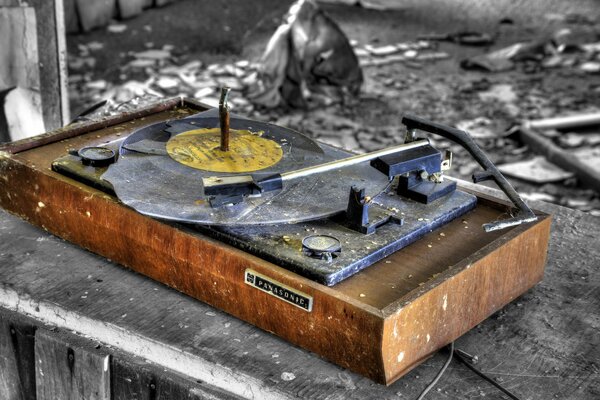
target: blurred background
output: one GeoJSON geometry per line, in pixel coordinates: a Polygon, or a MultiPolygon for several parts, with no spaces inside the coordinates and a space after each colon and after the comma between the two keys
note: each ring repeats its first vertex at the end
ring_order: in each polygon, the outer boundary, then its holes
{"type": "MultiPolygon", "coordinates": [[[[19,139],[65,125],[135,109],[164,97],[188,96],[215,107],[220,86],[232,87],[232,112],[282,125],[331,144],[362,153],[401,143],[405,138],[400,119],[407,112],[469,131],[525,198],[548,201],[600,216],[600,2],[591,0],[561,1],[334,0],[300,3],[294,10],[292,1],[107,0],[9,1],[0,2],[0,73],[0,99],[4,108],[0,116],[0,141],[19,139]],[[301,69],[297,75],[290,72],[290,64],[301,69]],[[280,89],[290,83],[292,91],[280,89]]],[[[468,179],[478,168],[469,155],[458,146],[433,137],[434,143],[455,153],[451,176],[468,179]]]]}

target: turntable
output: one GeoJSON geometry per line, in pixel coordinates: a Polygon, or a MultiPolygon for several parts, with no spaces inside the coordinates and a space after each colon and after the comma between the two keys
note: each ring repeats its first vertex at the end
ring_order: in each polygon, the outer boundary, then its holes
{"type": "Polygon", "coordinates": [[[139,111],[98,121],[79,124],[3,147],[0,157],[0,206],[53,233],[313,351],[338,364],[383,383],[391,383],[441,347],[449,343],[539,281],[543,274],[550,222],[550,217],[529,208],[467,133],[413,116],[403,116],[404,143],[367,154],[355,154],[315,141],[291,129],[230,114],[227,104],[228,90],[223,90],[219,109],[211,109],[187,99],[172,99],[139,111]],[[474,181],[494,180],[510,201],[484,193],[474,185],[466,187],[443,175],[451,166],[452,154],[434,148],[424,133],[438,134],[464,146],[482,167],[474,181]]]}

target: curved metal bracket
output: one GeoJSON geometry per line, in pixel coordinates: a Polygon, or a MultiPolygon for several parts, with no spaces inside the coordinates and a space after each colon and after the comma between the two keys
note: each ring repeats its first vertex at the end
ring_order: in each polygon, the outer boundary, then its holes
{"type": "Polygon", "coordinates": [[[483,225],[484,230],[488,232],[505,228],[537,220],[537,216],[533,212],[527,205],[508,181],[491,161],[467,132],[451,127],[431,122],[427,120],[411,115],[405,115],[402,120],[407,129],[414,137],[414,130],[418,129],[441,136],[458,144],[465,148],[484,170],[473,174],[472,178],[475,184],[486,180],[494,180],[497,185],[507,196],[518,210],[517,215],[509,219],[487,223],[483,225]]]}

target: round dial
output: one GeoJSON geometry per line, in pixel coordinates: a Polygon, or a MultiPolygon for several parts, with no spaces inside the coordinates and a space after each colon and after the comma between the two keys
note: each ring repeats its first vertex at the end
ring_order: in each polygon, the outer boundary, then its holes
{"type": "Polygon", "coordinates": [[[78,151],[78,155],[81,159],[83,164],[95,167],[102,167],[107,166],[113,163],[116,159],[116,155],[114,151],[108,148],[102,147],[84,147],[78,151]]]}
{"type": "Polygon", "coordinates": [[[331,256],[340,252],[341,250],[341,243],[337,238],[327,235],[312,235],[304,238],[302,242],[303,250],[311,256],[321,258],[331,259],[331,256]]]}

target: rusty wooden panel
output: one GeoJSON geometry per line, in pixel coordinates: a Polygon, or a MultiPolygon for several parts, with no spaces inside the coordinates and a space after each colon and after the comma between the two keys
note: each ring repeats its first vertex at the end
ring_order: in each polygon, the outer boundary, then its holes
{"type": "Polygon", "coordinates": [[[56,399],[67,400],[110,400],[110,356],[100,348],[96,350],[90,342],[69,334],[61,332],[51,332],[40,328],[35,335],[35,347],[37,400],[52,400],[56,399]]]}
{"type": "Polygon", "coordinates": [[[542,216],[540,221],[533,226],[521,226],[502,238],[506,243],[482,257],[478,255],[470,255],[452,268],[426,279],[425,283],[399,299],[385,309],[386,319],[383,336],[383,359],[386,366],[386,384],[391,383],[412,369],[415,365],[431,355],[440,348],[455,340],[492,314],[539,282],[543,276],[550,230],[551,220],[548,216],[542,216]]]}
{"type": "Polygon", "coordinates": [[[31,324],[19,318],[11,318],[10,314],[0,308],[0,399],[13,400],[36,400],[36,394],[34,343],[35,327],[31,324]]]}
{"type": "Polygon", "coordinates": [[[357,279],[345,280],[335,286],[337,290],[358,299],[379,309],[383,309],[404,296],[421,287],[422,283],[430,281],[441,273],[447,271],[449,267],[456,265],[469,256],[476,250],[486,246],[505,235],[507,231],[496,231],[484,234],[481,225],[497,218],[500,211],[495,207],[484,207],[480,204],[475,211],[468,213],[457,219],[430,233],[400,252],[395,253],[389,256],[382,262],[377,263],[357,274],[357,279]]]}

